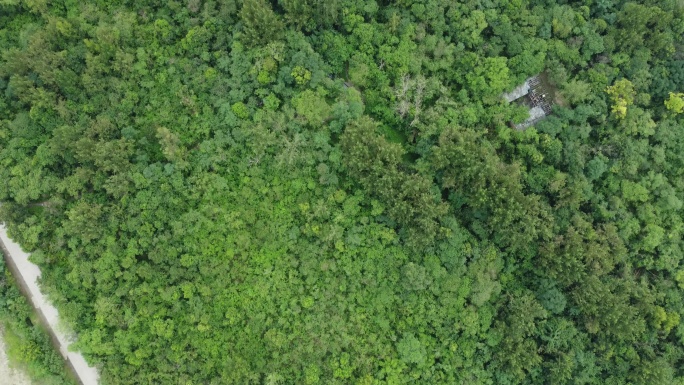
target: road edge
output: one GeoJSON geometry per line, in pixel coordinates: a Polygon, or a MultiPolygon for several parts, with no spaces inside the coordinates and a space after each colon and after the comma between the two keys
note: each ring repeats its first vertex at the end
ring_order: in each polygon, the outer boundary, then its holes
{"type": "Polygon", "coordinates": [[[28,299],[35,311],[41,323],[47,331],[53,344],[65,361],[67,367],[81,385],[99,385],[99,374],[96,368],[89,366],[82,355],[77,352],[69,352],[68,347],[72,341],[68,336],[57,329],[59,321],[58,311],[47,300],[38,288],[37,280],[40,276],[40,269],[28,260],[30,255],[22,250],[20,246],[9,238],[4,223],[0,223],[0,248],[9,270],[15,278],[21,292],[28,299]]]}

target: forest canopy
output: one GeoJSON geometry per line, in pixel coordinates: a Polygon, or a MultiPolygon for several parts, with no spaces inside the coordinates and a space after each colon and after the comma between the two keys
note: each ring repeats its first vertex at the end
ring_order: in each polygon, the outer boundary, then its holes
{"type": "Polygon", "coordinates": [[[0,0],[0,219],[42,269],[42,286],[78,335],[78,349],[100,370],[102,385],[129,384],[539,384],[684,384],[684,216],[684,2],[673,0],[618,1],[608,0],[237,0],[139,1],[0,0]],[[500,97],[537,73],[554,88],[553,114],[524,131],[512,128],[528,117],[527,109],[500,97]]]}

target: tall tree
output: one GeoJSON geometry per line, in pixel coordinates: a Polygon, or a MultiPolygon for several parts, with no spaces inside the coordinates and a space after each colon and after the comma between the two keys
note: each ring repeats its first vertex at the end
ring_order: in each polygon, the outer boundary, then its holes
{"type": "Polygon", "coordinates": [[[269,3],[264,0],[244,0],[240,14],[243,25],[243,33],[248,44],[253,45],[265,45],[273,41],[281,38],[284,30],[284,25],[279,15],[274,12],[269,3]]]}

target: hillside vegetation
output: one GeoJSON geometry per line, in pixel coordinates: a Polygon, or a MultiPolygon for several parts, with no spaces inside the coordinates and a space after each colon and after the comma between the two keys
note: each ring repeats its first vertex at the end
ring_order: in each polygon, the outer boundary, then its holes
{"type": "Polygon", "coordinates": [[[684,384],[684,219],[684,2],[673,0],[616,1],[610,0],[226,0],[152,1],[0,0],[0,218],[43,270],[43,286],[79,335],[78,347],[100,370],[103,384],[327,384],[539,384],[684,384]],[[526,108],[503,101],[500,95],[542,71],[557,93],[553,115],[522,132],[509,127],[528,118],[526,108]]]}

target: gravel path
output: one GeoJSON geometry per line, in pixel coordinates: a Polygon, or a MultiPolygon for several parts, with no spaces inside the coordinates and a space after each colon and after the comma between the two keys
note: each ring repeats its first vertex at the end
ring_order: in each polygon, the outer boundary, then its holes
{"type": "Polygon", "coordinates": [[[0,385],[31,385],[31,382],[26,374],[17,369],[11,368],[9,364],[4,341],[4,331],[0,326],[0,385]]]}
{"type": "MultiPolygon", "coordinates": [[[[37,309],[44,322],[47,329],[59,341],[59,350],[63,357],[68,360],[80,382],[85,385],[99,385],[99,375],[95,367],[90,367],[80,353],[68,351],[68,346],[73,342],[71,336],[64,333],[60,327],[58,310],[48,302],[41,292],[37,282],[41,274],[40,269],[36,265],[29,261],[29,254],[23,251],[20,246],[12,241],[8,236],[5,226],[0,223],[0,247],[3,247],[9,259],[8,266],[13,265],[18,274],[16,278],[20,285],[24,285],[30,294],[29,300],[37,309]]],[[[0,385],[5,385],[2,375],[0,377],[0,385]]],[[[11,381],[8,385],[14,385],[11,381]]]]}

